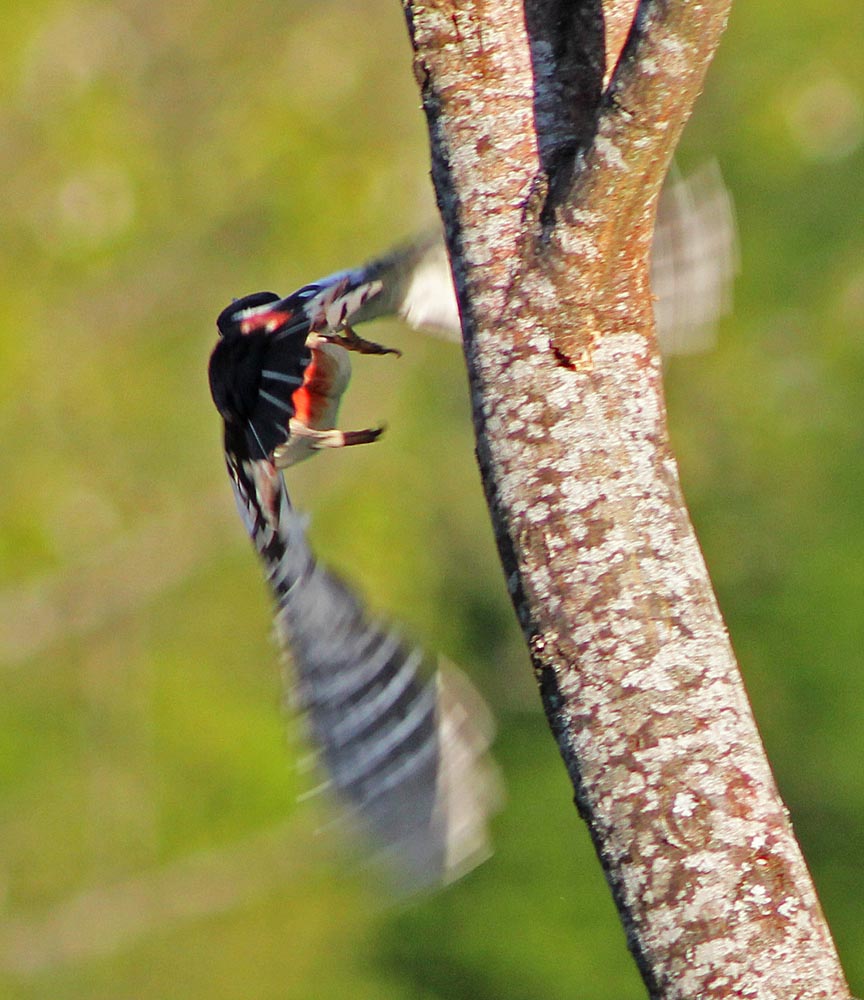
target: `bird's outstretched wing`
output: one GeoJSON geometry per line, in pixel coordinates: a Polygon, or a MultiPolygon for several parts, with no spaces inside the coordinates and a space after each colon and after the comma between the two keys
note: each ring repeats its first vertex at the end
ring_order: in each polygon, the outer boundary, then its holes
{"type": "Polygon", "coordinates": [[[711,162],[685,178],[674,169],[661,194],[652,248],[651,278],[655,299],[655,317],[660,347],[665,356],[702,353],[715,347],[717,321],[731,310],[733,281],[739,265],[737,235],[733,203],[716,163],[711,162]]]}
{"type": "Polygon", "coordinates": [[[267,460],[241,460],[229,451],[227,458],[237,505],[261,561],[276,604],[276,630],[293,667],[295,701],[304,713],[330,785],[367,835],[375,853],[383,858],[398,887],[410,891],[435,886],[459,876],[489,854],[487,823],[497,799],[496,773],[486,754],[491,737],[488,712],[467,680],[454,672],[428,669],[421,651],[406,644],[397,632],[371,619],[351,589],[315,559],[307,541],[303,518],[291,508],[281,473],[267,460]]]}
{"type": "MultiPolygon", "coordinates": [[[[651,259],[651,276],[655,299],[655,314],[660,345],[664,355],[696,353],[713,347],[717,322],[731,308],[733,280],[738,267],[737,233],[731,196],[715,163],[710,163],[687,177],[673,169],[661,194],[651,259]]],[[[399,246],[360,267],[336,273],[306,288],[320,290],[340,286],[342,291],[330,306],[330,315],[352,326],[386,316],[399,316],[413,328],[454,340],[461,340],[461,324],[448,256],[441,231],[429,232],[399,246]]]]}
{"type": "Polygon", "coordinates": [[[333,418],[346,383],[344,339],[368,347],[345,323],[348,307],[366,294],[340,280],[306,287],[285,300],[264,292],[233,303],[218,318],[220,338],[208,367],[213,398],[223,419],[225,458],[239,512],[260,559],[276,605],[277,633],[292,663],[297,705],[303,710],[330,785],[367,833],[402,888],[413,890],[451,880],[488,853],[487,820],[494,803],[494,772],[487,759],[490,726],[479,695],[454,673],[429,669],[420,650],[408,646],[397,633],[371,619],[352,590],[313,558],[301,517],[292,509],[279,466],[295,462],[308,441],[316,448],[372,441],[379,431],[342,432],[321,427],[333,418]]]}
{"type": "MultiPolygon", "coordinates": [[[[266,458],[281,444],[276,463],[285,468],[319,448],[374,439],[378,435],[368,431],[346,442],[336,433],[305,433],[334,431],[339,401],[350,376],[349,350],[364,353],[397,353],[356,336],[353,326],[385,316],[399,316],[411,326],[452,339],[461,338],[459,312],[447,253],[440,231],[416,238],[361,266],[324,277],[281,299],[272,293],[258,293],[231,304],[218,319],[221,338],[211,360],[211,386],[219,412],[241,414],[252,452],[266,458]]],[[[733,204],[715,163],[685,178],[674,170],[661,195],[652,251],[651,272],[658,336],[664,355],[695,353],[713,347],[717,320],[731,308],[732,284],[739,263],[733,204]]]]}
{"type": "MultiPolygon", "coordinates": [[[[490,766],[485,763],[488,740],[478,699],[442,671],[423,674],[423,656],[369,618],[354,593],[312,557],[301,518],[291,509],[280,470],[319,449],[376,440],[379,428],[344,433],[335,428],[336,413],[350,373],[348,352],[389,353],[388,349],[356,336],[353,325],[387,315],[399,315],[411,325],[458,338],[460,323],[447,255],[440,234],[411,242],[359,268],[338,273],[305,286],[284,299],[265,291],[234,302],[218,318],[220,340],[211,357],[209,373],[213,399],[224,421],[226,459],[239,510],[264,567],[277,607],[277,630],[294,664],[297,694],[334,789],[366,826],[407,885],[426,885],[453,877],[487,850],[486,825],[494,800],[490,766]]],[[[718,174],[706,172],[689,182],[673,182],[661,201],[653,259],[659,336],[666,351],[701,350],[728,301],[735,260],[735,233],[730,201],[718,174]]]]}

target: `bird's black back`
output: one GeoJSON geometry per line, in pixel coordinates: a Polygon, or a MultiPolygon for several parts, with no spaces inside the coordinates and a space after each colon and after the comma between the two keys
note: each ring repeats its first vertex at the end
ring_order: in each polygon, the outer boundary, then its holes
{"type": "Polygon", "coordinates": [[[294,414],[293,394],[302,385],[304,372],[312,357],[306,343],[310,325],[302,301],[294,302],[294,297],[280,300],[274,293],[262,292],[237,300],[223,310],[217,321],[220,338],[211,355],[208,371],[212,398],[225,423],[242,427],[247,457],[269,459],[274,449],[288,440],[290,419],[294,414]]]}

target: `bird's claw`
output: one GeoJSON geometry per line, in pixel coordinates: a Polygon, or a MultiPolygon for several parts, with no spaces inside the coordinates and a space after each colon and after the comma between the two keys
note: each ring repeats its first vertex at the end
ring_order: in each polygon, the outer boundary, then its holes
{"type": "Polygon", "coordinates": [[[294,464],[308,453],[326,449],[339,448],[375,442],[384,432],[385,426],[349,431],[345,431],[334,428],[322,429],[313,428],[293,418],[290,423],[290,436],[288,441],[274,449],[273,462],[276,468],[283,469],[294,464]],[[298,444],[301,450],[298,456],[298,444]]]}
{"type": "Polygon", "coordinates": [[[375,342],[367,340],[359,336],[349,325],[345,324],[339,333],[326,337],[331,342],[337,344],[347,350],[363,354],[378,355],[392,354],[401,357],[402,353],[399,349],[389,348],[375,342]]]}

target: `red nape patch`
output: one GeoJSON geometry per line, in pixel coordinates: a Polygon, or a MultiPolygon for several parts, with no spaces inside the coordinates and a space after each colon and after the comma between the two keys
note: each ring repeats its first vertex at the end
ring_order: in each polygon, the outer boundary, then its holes
{"type": "Polygon", "coordinates": [[[294,313],[274,310],[244,318],[241,322],[241,334],[248,334],[263,330],[272,334],[292,318],[294,313]]]}

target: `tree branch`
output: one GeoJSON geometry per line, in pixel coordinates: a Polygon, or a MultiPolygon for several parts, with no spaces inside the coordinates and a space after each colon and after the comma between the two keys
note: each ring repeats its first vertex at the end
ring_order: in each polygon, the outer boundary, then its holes
{"type": "Polygon", "coordinates": [[[848,992],[815,892],[771,775],[680,491],[668,438],[647,268],[654,213],[662,180],[725,21],[728,0],[644,0],[607,87],[617,47],[606,38],[606,17],[620,28],[633,2],[476,0],[403,0],[430,131],[433,173],[460,301],[481,472],[509,589],[532,656],[546,711],[619,908],[631,947],[652,997],[848,997],[848,992]]]}

